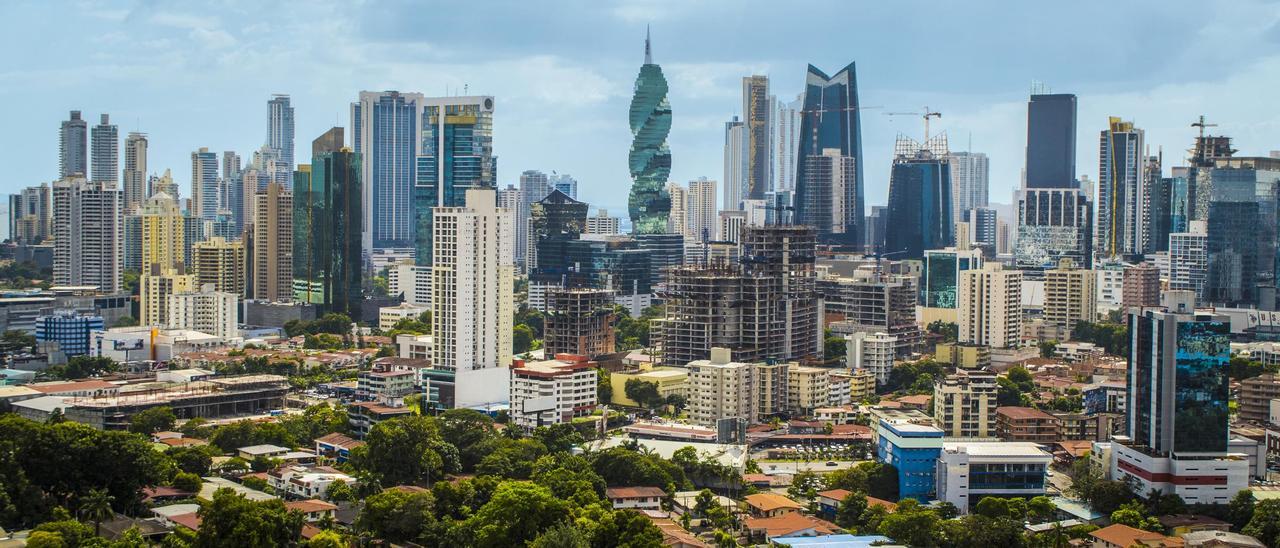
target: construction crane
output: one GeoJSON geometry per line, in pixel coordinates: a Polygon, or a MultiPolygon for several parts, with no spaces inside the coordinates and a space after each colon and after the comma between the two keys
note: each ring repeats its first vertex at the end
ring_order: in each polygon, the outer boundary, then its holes
{"type": "Polygon", "coordinates": [[[923,112],[888,112],[883,114],[888,116],[905,115],[919,116],[923,118],[924,122],[924,142],[927,142],[929,138],[929,130],[930,118],[941,118],[942,114],[939,112],[933,111],[932,112],[928,106],[923,106],[923,112]]]}
{"type": "Polygon", "coordinates": [[[1205,128],[1210,127],[1216,127],[1219,125],[1215,123],[1207,123],[1205,115],[1200,115],[1197,122],[1191,124],[1191,127],[1195,127],[1199,129],[1199,136],[1202,141],[1205,134],[1205,128]]]}

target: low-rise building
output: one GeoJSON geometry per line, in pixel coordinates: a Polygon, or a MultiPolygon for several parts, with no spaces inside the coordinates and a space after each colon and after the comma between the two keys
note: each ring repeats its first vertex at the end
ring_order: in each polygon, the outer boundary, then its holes
{"type": "Polygon", "coordinates": [[[363,446],[364,442],[336,432],[321,437],[314,440],[315,451],[316,455],[326,458],[332,459],[338,463],[345,463],[350,457],[351,451],[358,447],[363,446]]]}
{"type": "Polygon", "coordinates": [[[1045,494],[1046,472],[1054,457],[1035,443],[1023,442],[949,442],[944,442],[937,461],[937,499],[956,505],[965,514],[983,497],[990,496],[1031,498],[1045,494]]]}
{"type": "MultiPolygon", "coordinates": [[[[1012,406],[1004,406],[996,409],[996,436],[1006,441],[1017,441],[1041,443],[1051,443],[1059,439],[1060,420],[1053,415],[1035,408],[1012,406]]],[[[1069,438],[1073,439],[1086,439],[1084,438],[1069,438]]]]}
{"type": "Polygon", "coordinates": [[[1160,533],[1142,530],[1121,524],[1114,524],[1088,533],[1092,548],[1129,548],[1135,546],[1139,546],[1151,548],[1171,548],[1184,546],[1184,542],[1180,539],[1166,536],[1160,533]]]}
{"type": "Polygon", "coordinates": [[[881,332],[874,333],[857,332],[845,335],[846,343],[846,366],[855,371],[867,371],[875,377],[877,384],[884,384],[888,382],[889,373],[893,367],[899,344],[899,337],[881,332]]]}
{"type": "Polygon", "coordinates": [[[613,487],[606,489],[606,496],[615,510],[627,509],[642,510],[657,510],[661,509],[662,500],[666,498],[666,493],[660,487],[613,487]]]}
{"type": "Polygon", "coordinates": [[[431,310],[426,306],[416,305],[405,302],[396,306],[388,307],[383,307],[378,309],[379,317],[378,327],[383,331],[391,331],[397,323],[404,319],[417,319],[425,312],[431,310]]]}
{"type": "Polygon", "coordinates": [[[749,495],[744,498],[751,516],[759,518],[766,518],[779,516],[785,514],[798,512],[805,507],[801,504],[785,496],[767,492],[749,495]]]}
{"type": "Polygon", "coordinates": [[[971,370],[989,368],[991,364],[991,352],[989,346],[974,344],[948,343],[938,343],[935,348],[935,361],[949,365],[955,368],[971,370]]]}
{"type": "Polygon", "coordinates": [[[323,466],[286,466],[267,472],[267,483],[278,493],[284,494],[290,497],[307,499],[314,498],[323,498],[326,494],[329,487],[337,481],[341,481],[350,486],[354,486],[357,480],[353,477],[332,468],[323,466]]]}
{"type": "Polygon", "coordinates": [[[512,423],[530,430],[540,426],[572,422],[574,418],[590,415],[597,405],[597,378],[596,363],[583,356],[567,354],[557,354],[554,359],[538,361],[515,360],[510,370],[510,412],[512,423]]]}
{"type": "Polygon", "coordinates": [[[414,392],[417,379],[417,372],[410,370],[390,370],[385,367],[380,370],[361,371],[357,376],[357,386],[356,395],[358,399],[394,404],[398,402],[402,402],[405,397],[414,392]]]}
{"type": "Polygon", "coordinates": [[[675,395],[689,398],[689,370],[682,368],[676,368],[657,367],[646,369],[631,369],[614,372],[609,375],[610,384],[613,389],[611,404],[629,407],[639,407],[638,403],[628,397],[625,390],[626,382],[632,379],[655,384],[660,395],[665,398],[675,395]]]}
{"type": "Polygon", "coordinates": [[[1060,342],[1054,348],[1054,357],[1061,359],[1070,364],[1086,362],[1087,361],[1100,358],[1105,355],[1105,349],[1093,343],[1087,342],[1070,341],[1068,342],[1060,342]]]}
{"type": "Polygon", "coordinates": [[[875,420],[876,449],[879,460],[895,467],[898,472],[899,498],[915,498],[922,501],[929,500],[936,490],[935,479],[938,457],[942,449],[944,432],[933,425],[928,416],[918,411],[907,411],[873,408],[872,415],[875,420]]]}
{"type": "Polygon", "coordinates": [[[1271,400],[1280,398],[1280,376],[1272,373],[1268,373],[1240,381],[1239,404],[1239,418],[1246,421],[1263,422],[1268,421],[1271,400]]]}
{"type": "Polygon", "coordinates": [[[375,401],[373,402],[360,402],[348,406],[348,421],[351,427],[352,434],[362,438],[377,424],[384,421],[399,417],[411,415],[412,409],[402,406],[389,406],[375,401]]]}
{"type": "Polygon", "coordinates": [[[315,498],[311,498],[305,500],[293,501],[285,503],[286,510],[299,512],[303,517],[305,522],[312,523],[328,519],[334,518],[338,507],[331,503],[315,498]]]}
{"type": "Polygon", "coordinates": [[[1086,413],[1094,414],[1099,413],[1118,413],[1123,414],[1126,410],[1127,387],[1124,382],[1109,381],[1101,383],[1095,386],[1082,390],[1084,408],[1086,413]]]}
{"type": "Polygon", "coordinates": [[[752,364],[732,361],[729,349],[713,347],[710,359],[689,362],[690,390],[688,404],[691,421],[698,425],[715,426],[720,419],[744,419],[750,424],[757,422],[757,395],[754,385],[754,369],[752,364]]]}

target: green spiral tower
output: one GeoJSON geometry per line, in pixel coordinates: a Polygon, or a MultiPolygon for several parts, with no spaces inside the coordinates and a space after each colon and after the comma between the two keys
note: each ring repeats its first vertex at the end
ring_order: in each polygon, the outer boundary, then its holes
{"type": "Polygon", "coordinates": [[[630,107],[630,126],[633,136],[629,157],[629,168],[633,183],[629,198],[629,212],[634,234],[657,234],[666,232],[671,205],[670,196],[665,188],[671,168],[671,155],[667,140],[671,125],[671,108],[667,97],[668,85],[660,66],[652,62],[649,34],[646,30],[645,59],[635,84],[634,94],[630,107]]]}

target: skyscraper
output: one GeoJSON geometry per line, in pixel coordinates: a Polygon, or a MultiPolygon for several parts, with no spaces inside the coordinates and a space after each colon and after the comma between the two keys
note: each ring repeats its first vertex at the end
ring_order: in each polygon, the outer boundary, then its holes
{"type": "Polygon", "coordinates": [[[1076,151],[1076,122],[1077,100],[1074,94],[1032,94],[1028,104],[1028,122],[1025,173],[1025,187],[1030,188],[1077,188],[1075,167],[1076,151]]]}
{"type": "Polygon", "coordinates": [[[77,174],[83,177],[88,177],[89,173],[87,144],[88,132],[87,122],[81,118],[81,111],[73,110],[70,114],[70,118],[61,123],[60,138],[60,178],[67,178],[77,174]]]}
{"type": "Polygon", "coordinates": [[[550,192],[549,178],[545,173],[535,170],[527,170],[522,172],[519,179],[520,201],[517,208],[514,212],[514,259],[518,267],[528,268],[527,260],[531,253],[530,210],[532,204],[545,198],[550,192]]]}
{"type": "MultiPolygon", "coordinates": [[[[1278,216],[1277,204],[1280,199],[1280,159],[1265,157],[1233,157],[1216,159],[1207,174],[1212,182],[1207,221],[1208,273],[1204,297],[1207,302],[1222,306],[1257,307],[1263,310],[1274,309],[1276,281],[1276,237],[1278,216]]],[[[1199,176],[1207,175],[1203,167],[1199,176]]]]}
{"type": "Polygon", "coordinates": [[[529,236],[528,241],[530,250],[526,267],[530,270],[531,284],[533,279],[553,285],[563,285],[563,277],[572,264],[567,258],[566,243],[579,239],[585,228],[589,204],[574,200],[558,190],[553,190],[550,194],[530,205],[528,221],[529,236]]]}
{"type": "Polygon", "coordinates": [[[250,294],[252,299],[276,302],[292,300],[292,255],[293,251],[292,206],[292,195],[281,184],[271,182],[266,190],[255,195],[255,214],[253,226],[252,253],[252,272],[253,282],[250,294]]]}
{"type": "Polygon", "coordinates": [[[299,171],[295,180],[293,200],[293,295],[299,301],[317,305],[323,313],[332,312],[343,313],[356,320],[361,319],[362,253],[362,188],[360,177],[363,172],[360,155],[343,146],[343,128],[335,127],[314,141],[309,175],[299,171]]]}
{"type": "Polygon", "coordinates": [[[1110,117],[1109,128],[1100,132],[1097,228],[1097,242],[1095,249],[1101,258],[1129,257],[1146,253],[1150,246],[1149,221],[1153,203],[1147,173],[1143,130],[1116,117],[1110,117]]]}
{"type": "Polygon", "coordinates": [[[895,146],[895,157],[891,173],[888,208],[886,240],[883,254],[892,254],[894,259],[922,259],[925,250],[944,248],[955,244],[950,170],[945,134],[938,134],[923,145],[900,135],[895,146]]]}
{"type": "Polygon", "coordinates": [[[820,239],[828,239],[853,247],[861,247],[864,238],[863,171],[861,149],[859,102],[857,88],[855,63],[851,63],[833,76],[829,76],[810,64],[808,69],[800,127],[800,137],[797,155],[795,206],[795,219],[797,224],[815,226],[820,239]],[[842,233],[834,233],[832,229],[833,220],[830,208],[831,198],[818,195],[833,190],[824,185],[821,177],[809,177],[810,164],[809,158],[822,156],[832,149],[838,151],[839,156],[852,158],[854,167],[854,183],[847,193],[853,198],[852,203],[847,203],[846,230],[842,233]]]}
{"type": "Polygon", "coordinates": [[[140,210],[141,235],[140,260],[141,273],[151,271],[152,264],[164,269],[175,269],[182,271],[186,265],[185,250],[185,221],[176,201],[166,193],[160,192],[147,199],[140,210]]]}
{"type": "Polygon", "coordinates": [[[432,216],[435,207],[454,207],[463,205],[466,190],[473,188],[497,188],[496,159],[492,148],[494,101],[492,96],[457,96],[453,97],[432,97],[423,99],[421,127],[422,135],[421,151],[416,159],[417,170],[415,178],[413,210],[416,264],[426,266],[432,264],[432,216]]]}
{"type": "MultiPolygon", "coordinates": [[[[274,153],[279,162],[278,170],[288,173],[292,172],[294,167],[294,110],[291,105],[290,96],[283,94],[276,94],[268,101],[269,123],[267,145],[274,153]]],[[[224,176],[231,176],[224,172],[224,176]]]]}
{"type": "Polygon", "coordinates": [[[192,162],[192,211],[197,217],[207,220],[215,220],[220,206],[221,190],[218,174],[218,164],[217,153],[209,151],[208,147],[203,147],[191,154],[192,162]]]}
{"type": "Polygon", "coordinates": [[[747,181],[748,138],[745,124],[735,115],[732,120],[725,123],[724,166],[724,202],[721,210],[740,210],[747,181]]]}
{"type": "Polygon", "coordinates": [[[573,199],[577,200],[578,183],[570,174],[557,174],[553,172],[549,180],[551,189],[558,190],[573,199]]]}
{"type": "Polygon", "coordinates": [[[821,155],[807,155],[800,161],[804,164],[805,208],[809,215],[808,221],[802,224],[815,227],[819,234],[840,236],[848,234],[862,225],[863,220],[851,218],[856,214],[855,209],[860,200],[856,183],[857,167],[855,159],[841,154],[837,149],[825,149],[821,155]]]}
{"type": "Polygon", "coordinates": [[[989,162],[986,153],[964,152],[951,152],[948,157],[950,173],[952,178],[952,218],[958,220],[962,218],[964,212],[976,208],[985,208],[988,204],[989,178],[989,162]]]}
{"type": "Polygon", "coordinates": [[[637,234],[655,234],[666,232],[671,200],[664,189],[671,169],[671,155],[667,140],[671,128],[672,112],[667,96],[668,86],[660,66],[652,62],[650,39],[646,31],[645,60],[635,83],[633,99],[630,106],[629,119],[633,139],[629,155],[629,168],[633,182],[629,198],[629,210],[633,232],[637,234]]]}
{"type": "Polygon", "coordinates": [[[1027,270],[1051,268],[1063,257],[1069,257],[1085,268],[1092,268],[1092,204],[1080,188],[1028,188],[1023,193],[1018,205],[1017,233],[1014,252],[1017,267],[1027,270]]]}
{"type": "Polygon", "coordinates": [[[376,92],[362,91],[359,95],[359,100],[351,105],[351,119],[353,150],[363,158],[362,166],[364,239],[363,247],[365,254],[374,249],[399,248],[410,248],[414,246],[414,221],[411,196],[416,179],[416,158],[422,151],[421,116],[424,97],[419,93],[403,93],[395,91],[376,92]]]}
{"type": "Polygon", "coordinates": [[[714,238],[716,227],[716,215],[717,211],[716,202],[716,182],[703,177],[689,182],[687,209],[687,219],[688,233],[695,242],[705,242],[714,238]]]}
{"type": "Polygon", "coordinates": [[[688,229],[688,192],[687,188],[674,181],[668,183],[666,188],[671,200],[671,206],[666,233],[681,234],[687,238],[692,236],[688,229]]]}
{"type": "Polygon", "coordinates": [[[765,198],[765,193],[770,190],[772,164],[770,134],[771,97],[769,93],[769,80],[767,76],[754,75],[743,78],[743,114],[747,137],[747,190],[743,198],[758,200],[765,198]]]}
{"type": "Polygon", "coordinates": [[[800,133],[801,110],[803,103],[802,95],[791,101],[779,101],[776,97],[772,98],[773,109],[770,118],[773,153],[773,166],[772,171],[774,179],[772,191],[777,192],[793,191],[795,187],[797,164],[797,151],[800,133]]]}
{"type": "Polygon", "coordinates": [[[220,237],[214,237],[193,246],[191,271],[195,276],[196,287],[202,287],[208,284],[216,291],[231,293],[242,299],[246,292],[246,279],[244,273],[246,261],[244,243],[240,241],[229,241],[220,237]]]}
{"type": "Polygon", "coordinates": [[[464,207],[438,207],[433,218],[435,243],[432,284],[432,368],[449,374],[454,384],[454,405],[459,408],[496,403],[508,397],[509,374],[506,366],[512,351],[513,303],[512,293],[514,273],[511,218],[508,213],[496,207],[496,191],[486,188],[473,188],[466,191],[464,207]]]}
{"type": "Polygon", "coordinates": [[[109,183],[91,182],[81,177],[69,177],[55,182],[53,186],[53,226],[55,239],[53,275],[55,285],[70,286],[94,286],[104,293],[114,293],[120,290],[123,261],[122,234],[121,191],[109,183]]]}
{"type": "Polygon", "coordinates": [[[117,183],[120,177],[119,164],[119,144],[118,127],[110,123],[108,114],[102,114],[98,125],[93,126],[91,133],[91,158],[92,180],[104,182],[117,183]]]}
{"type": "Polygon", "coordinates": [[[143,203],[148,196],[147,183],[147,166],[148,140],[146,134],[131,131],[125,139],[124,151],[123,186],[124,208],[126,212],[133,211],[143,203]]]}
{"type": "Polygon", "coordinates": [[[957,306],[959,312],[958,333],[958,342],[976,344],[999,348],[1012,348],[1021,344],[1021,294],[1022,272],[1015,270],[1007,270],[999,263],[984,263],[982,268],[962,271],[959,275],[957,306]]]}

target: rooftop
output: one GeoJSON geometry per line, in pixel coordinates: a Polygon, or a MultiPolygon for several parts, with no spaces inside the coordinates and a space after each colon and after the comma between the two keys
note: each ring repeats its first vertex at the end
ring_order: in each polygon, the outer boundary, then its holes
{"type": "Polygon", "coordinates": [[[964,452],[971,456],[988,457],[1037,457],[1052,458],[1039,444],[1028,442],[983,442],[949,441],[944,440],[943,447],[945,453],[964,452]]]}
{"type": "Polygon", "coordinates": [[[648,498],[652,497],[665,498],[667,493],[662,489],[657,487],[615,487],[606,489],[606,498],[613,499],[648,498]]]}
{"type": "Polygon", "coordinates": [[[1015,420],[1055,420],[1054,416],[1044,411],[1029,407],[1003,406],[996,409],[997,415],[1002,415],[1015,420]]]}
{"type": "Polygon", "coordinates": [[[1144,546],[1157,547],[1181,547],[1185,545],[1182,539],[1164,536],[1163,534],[1146,531],[1120,524],[1115,524],[1092,532],[1091,536],[1113,545],[1128,547],[1136,544],[1144,546]]]}
{"type": "Polygon", "coordinates": [[[827,535],[835,533],[841,530],[837,525],[796,512],[790,512],[778,516],[766,518],[749,518],[745,520],[746,528],[753,531],[763,530],[767,536],[771,538],[791,535],[812,530],[819,535],[827,535]]]}
{"type": "Polygon", "coordinates": [[[769,512],[775,510],[789,508],[799,510],[804,506],[796,502],[785,496],[773,493],[759,493],[748,495],[744,500],[750,506],[764,512],[769,512]]]}

